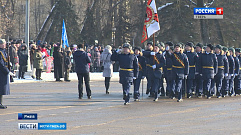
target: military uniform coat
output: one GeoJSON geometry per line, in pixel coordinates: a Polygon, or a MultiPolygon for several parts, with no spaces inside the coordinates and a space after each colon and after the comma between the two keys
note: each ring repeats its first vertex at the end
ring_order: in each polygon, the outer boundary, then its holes
{"type": "Polygon", "coordinates": [[[119,82],[122,84],[133,83],[133,77],[136,77],[137,79],[139,70],[138,64],[138,60],[137,57],[133,54],[117,54],[117,52],[114,52],[111,57],[111,60],[114,61],[119,61],[120,69],[119,74],[120,78],[119,82]],[[129,71],[124,70],[121,69],[133,69],[129,71]]]}
{"type": "Polygon", "coordinates": [[[151,55],[151,51],[145,51],[144,54],[144,56],[148,59],[147,64],[147,72],[149,77],[153,77],[161,79],[163,74],[163,69],[165,65],[165,57],[160,53],[158,53],[154,56],[151,55]],[[151,66],[156,65],[156,69],[151,68],[153,67],[151,66]]]}
{"type": "Polygon", "coordinates": [[[209,79],[213,79],[216,74],[217,74],[218,68],[218,63],[216,55],[212,53],[204,53],[198,58],[200,59],[199,62],[198,71],[201,75],[202,73],[202,78],[205,80],[209,79]]]}
{"type": "Polygon", "coordinates": [[[167,82],[168,81],[172,81],[174,78],[173,77],[172,64],[173,66],[171,55],[166,54],[169,52],[166,51],[164,52],[163,53],[163,54],[166,59],[166,63],[164,67],[164,76],[167,82]]]}
{"type": "Polygon", "coordinates": [[[187,55],[189,63],[189,70],[188,79],[195,79],[196,67],[197,67],[198,57],[200,57],[196,54],[198,53],[192,52],[189,51],[190,52],[185,51],[187,52],[183,52],[187,55]]]}
{"type": "Polygon", "coordinates": [[[138,78],[142,78],[142,76],[146,76],[146,60],[144,56],[141,56],[139,55],[137,56],[138,60],[139,71],[138,78]]]}
{"type": "Polygon", "coordinates": [[[8,95],[10,94],[9,77],[9,71],[7,67],[8,63],[7,62],[7,54],[5,50],[4,49],[0,49],[0,95],[8,95]]]}
{"type": "Polygon", "coordinates": [[[228,60],[226,56],[227,55],[216,54],[216,55],[218,62],[218,71],[216,75],[216,77],[220,78],[224,78],[224,74],[230,73],[229,72],[228,60]]]}
{"type": "Polygon", "coordinates": [[[169,51],[168,54],[168,56],[169,54],[172,60],[173,66],[172,64],[173,77],[175,78],[177,75],[179,79],[184,79],[184,75],[188,75],[189,73],[189,62],[187,57],[186,54],[182,53],[173,52],[175,53],[171,54],[169,51]]]}

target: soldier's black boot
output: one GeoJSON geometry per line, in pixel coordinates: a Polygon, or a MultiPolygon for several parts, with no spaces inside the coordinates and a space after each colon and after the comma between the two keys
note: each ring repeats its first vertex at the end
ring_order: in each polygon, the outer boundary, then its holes
{"type": "Polygon", "coordinates": [[[188,93],[187,96],[187,98],[192,98],[192,93],[188,93]]]}
{"type": "Polygon", "coordinates": [[[148,95],[150,93],[150,89],[147,89],[146,91],[146,95],[148,95]]]}
{"type": "Polygon", "coordinates": [[[124,104],[124,105],[128,105],[129,103],[129,95],[125,94],[123,94],[124,104]]]}
{"type": "Polygon", "coordinates": [[[183,102],[182,95],[182,93],[180,92],[178,92],[178,98],[177,102],[183,102]]]}
{"type": "Polygon", "coordinates": [[[175,99],[175,94],[172,90],[169,94],[169,98],[174,99],[175,99]]]}
{"type": "Polygon", "coordinates": [[[217,98],[222,98],[221,93],[219,92],[217,92],[217,98]]]}
{"type": "Polygon", "coordinates": [[[208,92],[207,93],[207,99],[211,99],[211,95],[212,95],[210,91],[208,92]]]}

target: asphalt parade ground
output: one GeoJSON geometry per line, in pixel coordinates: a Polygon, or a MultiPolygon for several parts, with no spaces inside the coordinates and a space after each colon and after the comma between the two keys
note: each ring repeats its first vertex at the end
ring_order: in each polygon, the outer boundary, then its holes
{"type": "Polygon", "coordinates": [[[200,99],[196,98],[188,99],[184,99],[184,102],[180,103],[166,97],[159,98],[159,102],[153,102],[153,99],[144,94],[143,99],[139,102],[133,102],[133,98],[131,98],[131,104],[126,106],[123,105],[122,94],[122,89],[117,79],[111,81],[110,95],[105,95],[104,81],[91,81],[92,99],[87,99],[86,92],[84,92],[84,96],[82,100],[78,99],[77,81],[68,82],[43,82],[11,84],[11,95],[4,97],[3,103],[9,108],[0,110],[0,135],[26,135],[30,134],[37,135],[41,135],[45,134],[52,135],[58,134],[69,135],[130,135],[162,135],[182,134],[189,135],[208,135],[212,134],[215,135],[219,134],[240,135],[241,129],[241,96],[237,97],[228,97],[220,99],[214,98],[208,100],[204,98],[200,99]],[[18,130],[18,123],[67,123],[67,130],[18,130]],[[38,113],[38,120],[18,120],[18,113],[38,113]]]}

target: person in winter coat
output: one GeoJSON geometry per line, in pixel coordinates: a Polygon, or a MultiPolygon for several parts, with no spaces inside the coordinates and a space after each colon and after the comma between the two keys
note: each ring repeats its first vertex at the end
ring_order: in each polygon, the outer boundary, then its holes
{"type": "Polygon", "coordinates": [[[78,46],[78,50],[74,52],[73,57],[75,64],[75,68],[78,78],[78,85],[79,95],[79,99],[82,99],[83,97],[83,77],[85,81],[86,91],[88,98],[89,99],[91,99],[91,91],[89,81],[90,81],[89,70],[89,65],[87,64],[91,63],[91,60],[87,53],[85,52],[83,48],[84,48],[84,45],[80,44],[78,46]]]}
{"type": "Polygon", "coordinates": [[[7,67],[8,63],[7,57],[6,46],[6,41],[4,39],[0,39],[0,109],[6,109],[7,107],[2,104],[3,95],[10,95],[10,94],[9,75],[13,75],[14,74],[10,72],[7,67]]]}
{"type": "Polygon", "coordinates": [[[71,58],[71,51],[67,51],[66,53],[65,62],[65,76],[64,80],[67,82],[70,82],[69,77],[70,70],[72,66],[71,60],[70,56],[71,58]]]}
{"type": "Polygon", "coordinates": [[[64,55],[62,51],[61,50],[60,46],[58,44],[58,46],[54,48],[54,54],[53,52],[54,62],[54,75],[56,79],[56,81],[61,81],[60,78],[64,78],[64,55]]]}
{"type": "Polygon", "coordinates": [[[100,60],[103,64],[104,69],[103,72],[103,77],[105,77],[105,82],[106,94],[109,94],[110,80],[112,76],[113,72],[113,67],[112,63],[113,64],[111,60],[112,50],[111,52],[112,48],[110,45],[107,45],[104,50],[102,54],[101,55],[100,60]]]}
{"type": "Polygon", "coordinates": [[[18,61],[18,57],[17,52],[15,47],[16,43],[17,42],[12,42],[10,48],[9,46],[9,51],[10,61],[12,64],[11,70],[14,71],[15,67],[15,65],[18,61]]]}
{"type": "Polygon", "coordinates": [[[100,72],[100,53],[97,47],[95,47],[94,60],[94,72],[100,72]]]}
{"type": "Polygon", "coordinates": [[[34,61],[33,64],[33,68],[36,68],[36,80],[42,80],[41,77],[41,73],[43,69],[43,56],[41,51],[41,47],[39,45],[37,50],[35,50],[33,61],[34,61]]]}
{"type": "Polygon", "coordinates": [[[32,69],[32,76],[31,76],[34,80],[36,78],[35,73],[36,73],[36,69],[33,67],[34,61],[34,55],[35,51],[37,48],[38,47],[34,44],[31,44],[30,49],[30,62],[32,69]]]}
{"type": "Polygon", "coordinates": [[[22,44],[20,47],[19,51],[18,49],[19,64],[20,65],[19,69],[19,73],[18,78],[21,79],[19,78],[25,79],[24,76],[25,72],[27,72],[27,66],[28,62],[27,64],[28,58],[28,53],[27,46],[26,44],[22,44]]]}

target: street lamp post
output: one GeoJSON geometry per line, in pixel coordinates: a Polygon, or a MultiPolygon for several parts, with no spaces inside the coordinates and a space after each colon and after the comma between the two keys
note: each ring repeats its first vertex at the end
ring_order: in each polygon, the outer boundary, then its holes
{"type": "Polygon", "coordinates": [[[31,70],[30,65],[30,57],[29,52],[30,54],[29,49],[29,24],[30,10],[30,0],[26,0],[26,15],[25,30],[25,42],[27,46],[28,56],[28,71],[30,71],[31,70]]]}
{"type": "Polygon", "coordinates": [[[112,38],[113,46],[115,46],[115,34],[116,28],[114,28],[116,27],[112,28],[112,38]]]}

